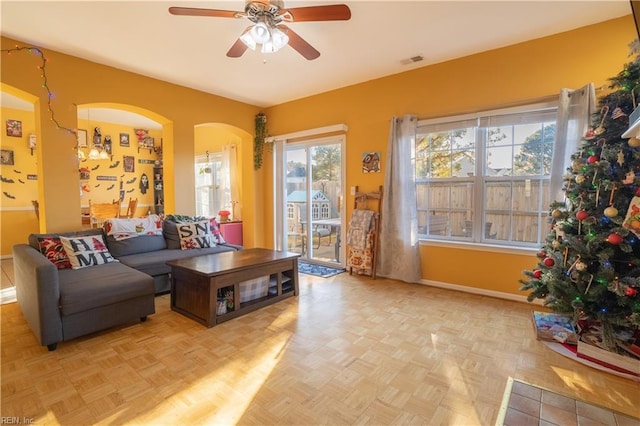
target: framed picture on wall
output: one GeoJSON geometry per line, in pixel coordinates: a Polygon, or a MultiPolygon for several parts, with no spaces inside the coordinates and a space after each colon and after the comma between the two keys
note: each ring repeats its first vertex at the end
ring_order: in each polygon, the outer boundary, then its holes
{"type": "Polygon", "coordinates": [[[133,156],[123,156],[123,164],[124,172],[135,172],[135,157],[133,156]]]}
{"type": "Polygon", "coordinates": [[[128,133],[120,133],[119,141],[119,145],[123,147],[129,147],[130,145],[130,138],[128,133]]]}
{"type": "Polygon", "coordinates": [[[78,129],[77,132],[77,143],[79,148],[86,148],[87,146],[87,130],[83,129],[78,129]]]}
{"type": "Polygon", "coordinates": [[[1,151],[0,149],[0,165],[14,165],[14,152],[15,151],[11,150],[2,149],[1,151]]]}
{"type": "Polygon", "coordinates": [[[8,119],[6,121],[6,132],[7,136],[14,137],[22,137],[22,122],[18,120],[8,119]]]}

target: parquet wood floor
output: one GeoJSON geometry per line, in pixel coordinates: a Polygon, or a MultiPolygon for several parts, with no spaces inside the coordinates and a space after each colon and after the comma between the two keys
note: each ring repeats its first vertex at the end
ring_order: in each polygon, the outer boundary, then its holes
{"type": "Polygon", "coordinates": [[[509,377],[640,418],[640,384],[589,368],[549,350],[533,336],[530,314],[533,305],[411,284],[342,274],[326,279],[301,274],[300,295],[209,329],[170,310],[168,294],[156,298],[156,312],[149,320],[63,343],[52,353],[37,344],[16,303],[1,306],[1,415],[30,419],[37,424],[125,424],[146,425],[204,424],[283,425],[356,424],[494,425],[509,377]]]}

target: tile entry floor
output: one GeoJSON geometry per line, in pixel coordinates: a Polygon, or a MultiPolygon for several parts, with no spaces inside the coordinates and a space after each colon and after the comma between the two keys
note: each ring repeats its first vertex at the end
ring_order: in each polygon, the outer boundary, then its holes
{"type": "Polygon", "coordinates": [[[615,426],[640,426],[640,420],[617,412],[606,409],[549,391],[520,381],[510,379],[505,392],[505,402],[508,394],[508,402],[501,411],[504,416],[503,423],[499,417],[495,425],[516,426],[527,426],[532,425],[549,426],[553,425],[568,426],[606,425],[615,426]]]}

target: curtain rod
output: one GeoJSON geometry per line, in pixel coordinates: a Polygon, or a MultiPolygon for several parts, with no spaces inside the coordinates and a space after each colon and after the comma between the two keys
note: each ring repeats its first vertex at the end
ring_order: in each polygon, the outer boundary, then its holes
{"type": "MultiPolygon", "coordinates": [[[[426,120],[430,120],[451,117],[452,114],[456,116],[461,116],[469,114],[475,114],[487,111],[499,110],[501,109],[517,107],[525,105],[540,103],[555,102],[559,100],[559,94],[555,94],[553,95],[548,95],[536,98],[532,98],[525,100],[504,103],[491,106],[477,110],[469,110],[461,112],[457,112],[433,117],[419,117],[417,121],[426,120]]],[[[595,88],[596,91],[601,91],[607,89],[606,84],[595,88]]]]}

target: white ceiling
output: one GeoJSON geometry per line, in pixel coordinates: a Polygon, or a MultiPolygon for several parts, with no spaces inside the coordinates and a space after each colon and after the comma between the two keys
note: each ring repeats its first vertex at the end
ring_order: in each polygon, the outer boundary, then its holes
{"type": "Polygon", "coordinates": [[[404,71],[524,41],[631,14],[629,0],[587,1],[345,1],[285,1],[285,7],[345,3],[351,8],[352,18],[348,21],[290,23],[290,27],[321,52],[321,57],[309,62],[288,46],[273,55],[248,50],[241,58],[227,58],[226,52],[249,23],[246,19],[180,16],[169,15],[168,8],[174,6],[243,10],[245,1],[55,1],[1,1],[1,34],[30,44],[58,51],[85,59],[262,107],[266,107],[404,71]],[[407,64],[407,58],[423,55],[424,61],[407,64]]]}

